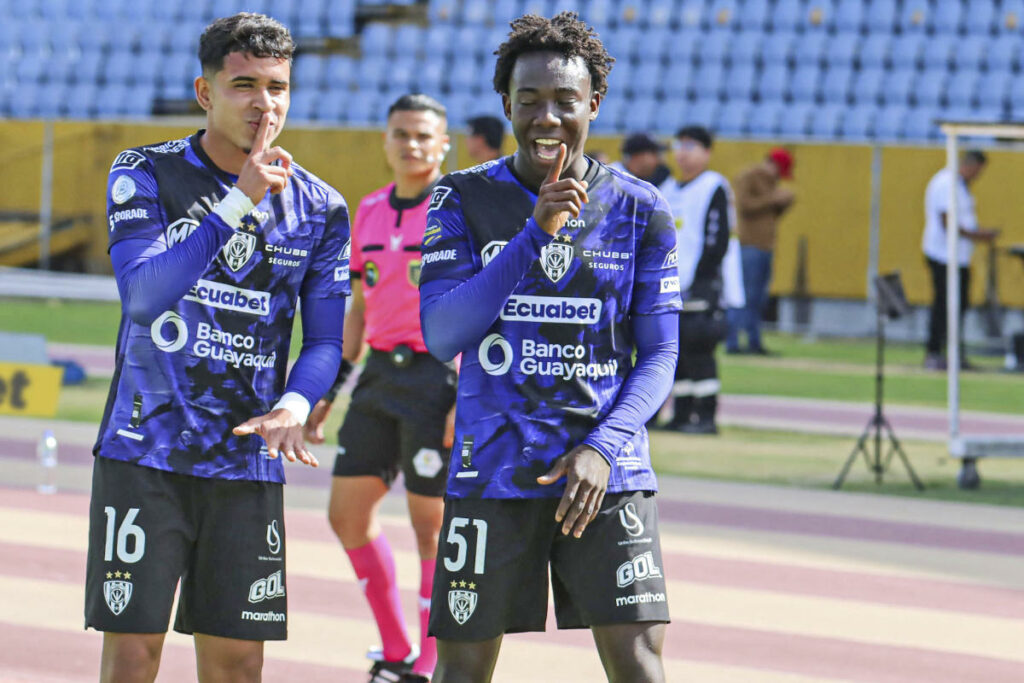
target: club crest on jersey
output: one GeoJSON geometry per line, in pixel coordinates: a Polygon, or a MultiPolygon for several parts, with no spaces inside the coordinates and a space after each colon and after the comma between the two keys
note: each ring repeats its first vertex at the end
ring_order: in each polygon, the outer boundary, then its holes
{"type": "Polygon", "coordinates": [[[257,239],[255,235],[247,232],[236,231],[232,237],[223,248],[223,255],[226,263],[233,272],[238,272],[249,261],[255,250],[257,239]]]}
{"type": "Polygon", "coordinates": [[[458,624],[462,625],[467,622],[474,612],[477,604],[478,595],[475,591],[459,589],[448,591],[448,604],[450,612],[458,624]]]}
{"type": "Polygon", "coordinates": [[[557,283],[568,271],[574,255],[574,251],[572,246],[568,244],[556,243],[552,243],[542,248],[540,258],[541,265],[545,273],[553,283],[557,283]]]}
{"type": "Polygon", "coordinates": [[[106,603],[111,611],[116,616],[122,613],[129,603],[132,595],[133,585],[131,581],[121,580],[106,580],[103,585],[103,591],[106,603]]]}
{"type": "Polygon", "coordinates": [[[408,263],[407,272],[409,281],[414,287],[418,287],[420,282],[422,263],[419,259],[408,263]]]}

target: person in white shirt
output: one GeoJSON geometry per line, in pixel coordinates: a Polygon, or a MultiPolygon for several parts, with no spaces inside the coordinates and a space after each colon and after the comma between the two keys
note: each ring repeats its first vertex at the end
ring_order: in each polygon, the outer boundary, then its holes
{"type": "Polygon", "coordinates": [[[714,349],[725,337],[727,329],[723,307],[735,302],[724,300],[723,260],[729,247],[731,227],[736,224],[735,211],[731,188],[723,175],[708,169],[713,141],[711,132],[700,126],[685,126],[677,134],[672,147],[680,170],[678,179],[669,178],[660,188],[676,221],[679,283],[683,298],[683,311],[680,318],[679,355],[672,393],[674,414],[666,429],[693,434],[716,434],[717,399],[720,388],[714,349]]]}
{"type": "MultiPolygon", "coordinates": [[[[922,242],[922,248],[931,276],[933,296],[924,364],[926,368],[942,370],[946,367],[944,352],[947,326],[947,301],[946,272],[949,259],[947,248],[946,223],[950,200],[951,174],[949,168],[943,168],[934,175],[928,184],[925,195],[925,227],[922,242]]],[[[969,186],[982,173],[987,161],[985,154],[977,149],[964,152],[960,161],[957,188],[957,222],[960,239],[957,249],[959,272],[961,322],[967,306],[970,281],[970,264],[974,242],[992,241],[998,234],[997,230],[979,229],[974,202],[969,186]]],[[[966,366],[961,350],[961,362],[966,366]]]]}

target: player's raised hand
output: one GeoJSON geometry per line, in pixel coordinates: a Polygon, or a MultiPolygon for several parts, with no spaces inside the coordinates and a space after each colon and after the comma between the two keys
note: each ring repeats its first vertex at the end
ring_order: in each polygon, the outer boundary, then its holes
{"type": "Polygon", "coordinates": [[[562,523],[562,533],[579,538],[588,524],[596,518],[606,493],[611,468],[607,460],[597,451],[585,444],[573,448],[569,453],[558,458],[548,472],[537,478],[538,483],[545,485],[554,484],[564,476],[567,478],[565,491],[556,510],[555,520],[562,523]]]}
{"type": "Polygon", "coordinates": [[[292,156],[280,146],[270,147],[270,142],[279,120],[269,112],[264,112],[261,117],[250,152],[240,172],[236,184],[256,205],[262,200],[268,190],[275,194],[283,191],[292,172],[291,168],[292,156]],[[279,165],[275,164],[279,160],[279,165]]]}
{"type": "Polygon", "coordinates": [[[252,418],[234,428],[232,433],[238,436],[256,434],[263,438],[267,445],[269,458],[277,458],[280,453],[291,462],[299,461],[312,467],[318,467],[318,460],[305,446],[303,439],[303,427],[290,410],[282,407],[263,415],[252,418]]]}
{"type": "Polygon", "coordinates": [[[560,179],[567,154],[567,146],[562,142],[555,160],[538,192],[538,199],[534,209],[533,216],[538,225],[549,235],[555,235],[571,216],[576,217],[582,212],[583,206],[588,200],[586,181],[579,181],[573,178],[560,179]]]}

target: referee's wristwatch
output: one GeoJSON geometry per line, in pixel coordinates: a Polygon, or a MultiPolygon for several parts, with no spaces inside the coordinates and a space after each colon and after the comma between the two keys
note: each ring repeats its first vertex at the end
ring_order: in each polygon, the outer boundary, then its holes
{"type": "Polygon", "coordinates": [[[343,358],[340,365],[338,374],[334,384],[325,394],[323,398],[329,403],[333,403],[342,386],[349,376],[354,368],[353,364],[343,358]]]}

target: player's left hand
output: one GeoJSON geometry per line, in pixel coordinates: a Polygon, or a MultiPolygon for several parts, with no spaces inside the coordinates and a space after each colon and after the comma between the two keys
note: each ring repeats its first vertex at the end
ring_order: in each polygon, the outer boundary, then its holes
{"type": "Polygon", "coordinates": [[[303,438],[303,426],[287,408],[280,408],[263,415],[252,418],[234,428],[232,433],[238,436],[256,434],[263,438],[267,445],[269,458],[277,458],[282,452],[286,459],[292,462],[298,461],[312,467],[318,467],[318,460],[305,446],[303,438]]]}
{"type": "Polygon", "coordinates": [[[551,469],[545,474],[537,478],[538,484],[547,485],[555,483],[563,476],[567,477],[566,488],[556,511],[555,520],[562,523],[562,533],[579,538],[588,524],[596,518],[606,493],[610,472],[610,464],[598,451],[586,445],[581,445],[555,460],[551,469]]]}

